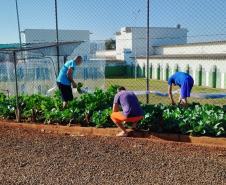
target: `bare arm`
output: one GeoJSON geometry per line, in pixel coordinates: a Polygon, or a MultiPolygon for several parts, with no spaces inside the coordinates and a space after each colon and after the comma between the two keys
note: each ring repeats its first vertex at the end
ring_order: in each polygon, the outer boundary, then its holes
{"type": "Polygon", "coordinates": [[[172,93],[172,85],[168,85],[168,94],[171,101],[173,105],[175,104],[172,93]]]}
{"type": "Polygon", "coordinates": [[[113,104],[113,106],[112,111],[115,112],[119,112],[119,106],[116,102],[116,104],[113,104]]]}
{"type": "Polygon", "coordinates": [[[73,88],[76,88],[77,86],[77,85],[73,79],[73,68],[69,68],[67,72],[67,76],[70,81],[71,81],[73,88]]]}

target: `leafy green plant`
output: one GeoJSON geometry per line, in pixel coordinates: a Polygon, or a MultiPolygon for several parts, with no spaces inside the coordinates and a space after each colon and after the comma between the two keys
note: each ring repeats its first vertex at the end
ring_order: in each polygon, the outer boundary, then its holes
{"type": "Polygon", "coordinates": [[[82,94],[82,89],[81,89],[83,86],[84,85],[80,82],[78,82],[77,85],[77,90],[79,94],[82,94]]]}
{"type": "MultiPolygon", "coordinates": [[[[59,123],[57,124],[79,123],[84,126],[109,127],[115,126],[110,117],[114,97],[117,91],[118,85],[114,86],[110,86],[108,90],[104,91],[100,89],[96,89],[93,93],[85,93],[69,102],[67,109],[62,109],[62,102],[59,91],[56,91],[53,97],[49,97],[40,95],[20,95],[18,101],[23,121],[44,122],[50,124],[59,123]]],[[[225,106],[221,107],[213,105],[201,105],[197,103],[191,103],[187,108],[175,106],[159,104],[155,105],[141,105],[145,113],[144,118],[138,125],[139,128],[148,129],[155,132],[161,132],[178,133],[195,135],[222,136],[226,136],[226,110],[225,106]]],[[[16,96],[7,97],[2,93],[0,93],[0,117],[4,119],[15,119],[16,101],[16,96]]]]}
{"type": "Polygon", "coordinates": [[[93,114],[91,119],[94,126],[95,126],[98,128],[115,127],[115,125],[112,121],[110,117],[111,113],[112,113],[112,109],[111,108],[107,108],[107,109],[97,111],[96,110],[93,114]]]}
{"type": "Polygon", "coordinates": [[[141,120],[140,124],[138,124],[138,128],[146,129],[150,129],[151,131],[158,132],[162,132],[162,126],[161,128],[162,118],[163,111],[162,113],[161,105],[142,105],[142,107],[145,113],[144,117],[145,118],[141,120]]]}
{"type": "Polygon", "coordinates": [[[145,112],[145,116],[141,123],[139,127],[147,129],[148,127],[151,131],[158,132],[163,132],[178,133],[196,135],[222,136],[226,135],[226,119],[225,111],[222,107],[211,105],[202,105],[194,103],[185,108],[176,106],[168,105],[160,105],[162,104],[154,105],[144,105],[143,108],[145,112]]]}
{"type": "Polygon", "coordinates": [[[16,106],[16,102],[14,97],[10,97],[8,98],[2,93],[0,93],[0,117],[4,119],[15,119],[16,117],[15,110],[16,106]]]}

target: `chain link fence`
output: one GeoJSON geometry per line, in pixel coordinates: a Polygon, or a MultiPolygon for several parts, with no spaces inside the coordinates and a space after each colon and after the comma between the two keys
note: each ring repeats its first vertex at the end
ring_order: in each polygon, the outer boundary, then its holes
{"type": "Polygon", "coordinates": [[[49,89],[54,88],[59,69],[65,61],[77,55],[82,55],[85,61],[77,73],[76,80],[84,83],[86,87],[93,89],[97,87],[105,89],[114,84],[125,86],[127,89],[139,92],[139,100],[144,103],[169,103],[169,99],[165,94],[168,88],[167,81],[170,76],[177,71],[183,71],[192,75],[196,84],[192,91],[193,95],[189,100],[204,103],[208,103],[220,105],[225,105],[226,83],[226,25],[226,15],[224,11],[226,7],[226,2],[222,0],[201,0],[197,1],[161,0],[123,0],[119,1],[111,0],[74,1],[70,0],[49,0],[43,1],[29,0],[5,1],[1,7],[10,11],[9,19],[14,27],[13,30],[6,21],[2,22],[3,26],[0,33],[13,42],[17,42],[18,38],[17,25],[23,42],[12,49],[10,45],[4,45],[0,51],[0,91],[12,95],[18,90],[18,94],[32,94],[36,93],[47,94],[49,89]],[[18,15],[16,16],[16,9],[15,2],[17,2],[18,15]],[[204,93],[213,96],[197,96],[204,93]],[[218,94],[223,98],[216,98],[218,94]],[[147,95],[147,91],[152,93],[147,95]]]}
{"type": "MultiPolygon", "coordinates": [[[[7,93],[9,95],[19,95],[26,94],[30,95],[35,94],[51,95],[55,91],[51,91],[51,89],[56,90],[56,82],[58,62],[60,67],[64,64],[67,60],[75,58],[81,50],[79,47],[81,44],[81,42],[74,42],[72,43],[58,43],[59,51],[59,57],[57,57],[57,46],[56,44],[45,46],[40,44],[29,48],[8,50],[0,53],[2,60],[0,63],[0,71],[1,69],[0,78],[0,90],[7,93]]],[[[80,81],[87,87],[93,90],[96,88],[104,88],[105,75],[105,65],[104,61],[94,60],[84,60],[83,65],[76,67],[76,81],[80,81]]]]}

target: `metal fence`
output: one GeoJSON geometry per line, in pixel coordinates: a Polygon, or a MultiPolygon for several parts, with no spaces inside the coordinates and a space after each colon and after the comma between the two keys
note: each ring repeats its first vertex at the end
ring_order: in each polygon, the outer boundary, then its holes
{"type": "MultiPolygon", "coordinates": [[[[61,43],[49,45],[43,45],[28,47],[20,49],[5,49],[0,52],[1,59],[0,66],[0,90],[7,93],[9,95],[33,94],[37,94],[50,95],[54,93],[49,89],[56,89],[56,80],[58,73],[57,66],[61,67],[66,61],[75,57],[79,54],[81,42],[72,42],[70,43],[61,43]],[[59,55],[57,55],[57,46],[58,48],[59,55]]],[[[80,81],[86,86],[93,90],[96,88],[104,88],[105,74],[105,62],[98,60],[88,60],[84,59],[83,65],[76,67],[76,81],[80,81]]]]}
{"type": "MultiPolygon", "coordinates": [[[[167,79],[176,71],[185,71],[193,76],[195,83],[192,93],[226,94],[226,43],[225,39],[226,33],[226,16],[225,12],[226,2],[222,0],[192,0],[188,1],[172,0],[132,0],[94,0],[90,1],[54,0],[37,1],[33,0],[14,0],[8,1],[4,0],[0,4],[0,11],[7,19],[2,20],[2,27],[0,34],[4,35],[4,39],[0,40],[0,44],[8,42],[15,43],[21,42],[11,50],[12,45],[6,45],[0,49],[0,90],[8,94],[23,93],[40,93],[44,94],[55,85],[56,76],[61,65],[69,58],[79,54],[85,58],[86,62],[76,78],[90,88],[106,88],[113,84],[122,85],[131,90],[144,92],[138,99],[144,103],[169,103],[169,98],[157,94],[145,94],[146,91],[157,91],[163,93],[167,93],[167,79]]],[[[190,101],[223,105],[226,104],[226,98],[199,98],[195,96],[190,98],[190,101]]]]}

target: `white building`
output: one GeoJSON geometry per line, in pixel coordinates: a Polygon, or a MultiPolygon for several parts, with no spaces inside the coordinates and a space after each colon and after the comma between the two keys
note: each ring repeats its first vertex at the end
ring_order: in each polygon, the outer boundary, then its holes
{"type": "MultiPolygon", "coordinates": [[[[124,27],[119,30],[121,31],[116,33],[116,59],[121,60],[128,60],[130,57],[135,56],[146,56],[147,48],[147,28],[145,27],[124,27]]],[[[177,27],[150,27],[149,30],[149,35],[150,55],[154,54],[155,50],[154,50],[153,46],[172,45],[179,44],[183,44],[187,43],[187,29],[183,28],[181,28],[179,24],[177,27]]]]}
{"type": "MultiPolygon", "coordinates": [[[[169,76],[178,70],[180,71],[189,72],[193,77],[196,85],[213,87],[225,89],[226,87],[226,41],[217,41],[213,42],[194,43],[178,45],[155,47],[154,54],[149,57],[149,62],[151,77],[153,79],[163,80],[167,80],[169,76]]],[[[147,59],[144,57],[139,57],[135,60],[141,69],[145,69],[145,73],[147,73],[147,59]]]]}
{"type": "MultiPolygon", "coordinates": [[[[25,29],[23,33],[24,33],[24,38],[23,38],[25,43],[39,43],[52,42],[56,42],[56,30],[54,29],[25,29]]],[[[59,42],[78,41],[88,41],[89,39],[90,32],[87,30],[59,30],[58,32],[59,42]]]]}
{"type": "MultiPolygon", "coordinates": [[[[61,45],[60,50],[60,55],[62,56],[75,55],[80,55],[86,57],[84,58],[89,58],[90,48],[90,34],[89,30],[59,30],[58,33],[58,41],[62,43],[63,42],[75,42],[71,44],[69,44],[61,45]]],[[[28,44],[32,44],[32,46],[43,46],[43,44],[54,43],[56,42],[56,30],[52,29],[26,29],[22,32],[23,34],[22,40],[23,38],[23,43],[28,44]]],[[[48,52],[51,52],[51,51],[48,50],[48,52]]],[[[56,50],[52,51],[52,52],[56,52],[54,51],[56,50]]]]}
{"type": "Polygon", "coordinates": [[[151,79],[167,80],[169,76],[178,70],[188,72],[193,76],[196,85],[226,89],[226,41],[203,42],[197,43],[187,43],[187,29],[177,26],[176,28],[154,27],[149,28],[149,44],[150,48],[149,59],[149,69],[147,68],[147,61],[146,57],[147,47],[147,28],[141,27],[123,27],[120,31],[116,33],[116,51],[102,52],[97,53],[97,55],[114,58],[124,61],[129,65],[136,65],[137,70],[134,70],[134,76],[141,77],[147,76],[147,71],[149,70],[151,79]],[[136,71],[140,71],[138,75],[136,71]]]}

